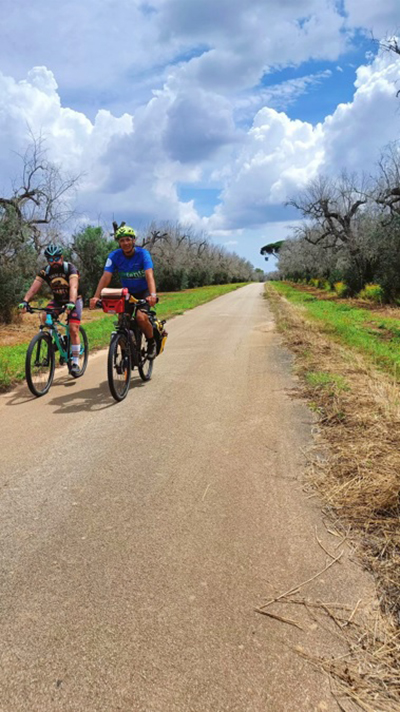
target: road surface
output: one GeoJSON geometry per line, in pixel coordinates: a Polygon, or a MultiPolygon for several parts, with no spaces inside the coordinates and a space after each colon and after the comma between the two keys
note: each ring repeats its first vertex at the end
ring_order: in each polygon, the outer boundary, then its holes
{"type": "MultiPolygon", "coordinates": [[[[344,652],[334,634],[311,621],[298,605],[296,612],[276,606],[268,610],[295,620],[303,629],[259,614],[255,609],[270,599],[320,572],[329,560],[319,542],[336,554],[338,541],[324,526],[319,503],[305,494],[303,486],[304,449],[310,444],[313,416],[303,403],[292,396],[291,357],[282,346],[260,284],[249,285],[170,321],[166,352],[155,361],[153,380],[145,385],[135,375],[127,399],[119,405],[110,397],[106,380],[106,351],[92,355],[84,378],[73,381],[60,369],[49,395],[35,400],[24,385],[0,398],[2,457],[0,480],[0,710],[6,712],[270,712],[338,710],[327,679],[294,650],[297,645],[314,655],[332,655],[344,652]]],[[[347,556],[301,590],[309,599],[341,602],[351,606],[371,594],[371,582],[347,556]]]]}

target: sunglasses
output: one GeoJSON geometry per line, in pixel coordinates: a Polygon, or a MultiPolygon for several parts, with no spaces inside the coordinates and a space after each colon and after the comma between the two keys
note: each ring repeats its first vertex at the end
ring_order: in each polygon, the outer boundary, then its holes
{"type": "Polygon", "coordinates": [[[60,260],[61,256],[57,257],[48,257],[47,260],[49,263],[58,262],[60,260]]]}

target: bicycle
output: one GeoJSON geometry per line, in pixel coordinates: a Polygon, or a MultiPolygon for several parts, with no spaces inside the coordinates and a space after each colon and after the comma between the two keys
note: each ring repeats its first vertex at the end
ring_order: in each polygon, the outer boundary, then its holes
{"type": "MultiPolygon", "coordinates": [[[[121,289],[104,289],[101,294],[101,298],[97,303],[105,312],[118,314],[118,321],[113,323],[117,328],[111,333],[107,363],[107,372],[110,391],[114,399],[119,402],[125,398],[129,390],[132,370],[137,367],[141,379],[146,382],[151,379],[155,360],[147,358],[147,348],[145,338],[136,322],[136,313],[139,308],[148,304],[145,299],[137,299],[128,293],[127,288],[121,289]],[[127,308],[129,304],[134,306],[132,311],[127,308]]],[[[158,321],[155,312],[150,311],[149,317],[152,322],[154,334],[156,341],[157,355],[162,352],[167,336],[164,327],[165,321],[158,321]]]]}
{"type": "Polygon", "coordinates": [[[65,312],[66,307],[56,308],[36,308],[29,305],[25,308],[29,313],[46,312],[46,319],[44,324],[40,324],[39,331],[32,339],[27,350],[25,362],[25,372],[27,384],[31,392],[38,397],[45,395],[49,390],[54,379],[55,363],[55,351],[59,352],[59,365],[67,364],[69,372],[76,379],[84,374],[87,366],[89,350],[87,336],[83,326],[79,327],[81,347],[79,357],[79,372],[75,374],[71,372],[72,359],[69,327],[68,323],[60,321],[61,314],[65,312]]]}

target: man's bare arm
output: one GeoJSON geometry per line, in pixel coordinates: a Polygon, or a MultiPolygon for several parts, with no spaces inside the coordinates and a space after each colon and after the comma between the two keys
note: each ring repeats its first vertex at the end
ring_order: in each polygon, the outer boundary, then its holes
{"type": "Polygon", "coordinates": [[[96,289],[95,294],[90,300],[90,309],[94,309],[96,307],[96,303],[100,297],[102,289],[108,287],[112,279],[112,273],[104,271],[102,276],[100,279],[96,289]]]}

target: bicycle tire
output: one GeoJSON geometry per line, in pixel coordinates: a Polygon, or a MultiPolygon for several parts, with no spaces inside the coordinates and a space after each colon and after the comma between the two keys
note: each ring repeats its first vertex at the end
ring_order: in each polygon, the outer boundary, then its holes
{"type": "Polygon", "coordinates": [[[147,359],[146,354],[146,349],[142,345],[143,338],[141,334],[139,338],[139,343],[138,354],[139,358],[138,369],[141,379],[145,382],[149,381],[151,379],[154,365],[154,360],[147,359]]]}
{"type": "Polygon", "coordinates": [[[51,337],[46,333],[40,332],[34,336],[29,345],[27,350],[25,362],[25,372],[27,384],[29,389],[35,397],[40,397],[46,394],[49,390],[53,382],[55,367],[55,358],[53,345],[51,337]],[[43,378],[37,381],[37,377],[42,375],[39,369],[47,369],[43,371],[43,378]],[[39,370],[36,375],[32,366],[36,366],[39,370]],[[42,358],[40,364],[37,362],[42,354],[42,358]],[[35,359],[32,363],[32,357],[35,359]],[[41,382],[44,385],[40,386],[41,382]]]}
{"type": "Polygon", "coordinates": [[[131,359],[130,346],[125,333],[117,333],[112,339],[109,347],[107,368],[108,380],[110,391],[114,399],[119,402],[125,398],[129,390],[131,374],[131,359]]]}
{"type": "MultiPolygon", "coordinates": [[[[78,373],[72,373],[74,378],[79,378],[84,374],[87,367],[89,352],[88,340],[85,329],[81,325],[79,328],[81,346],[81,350],[83,345],[83,351],[80,355],[80,369],[78,373]]],[[[70,368],[72,363],[72,357],[70,353],[68,364],[68,368],[71,374],[70,368]]],[[[70,343],[70,337],[69,339],[69,345],[70,343]]]]}

